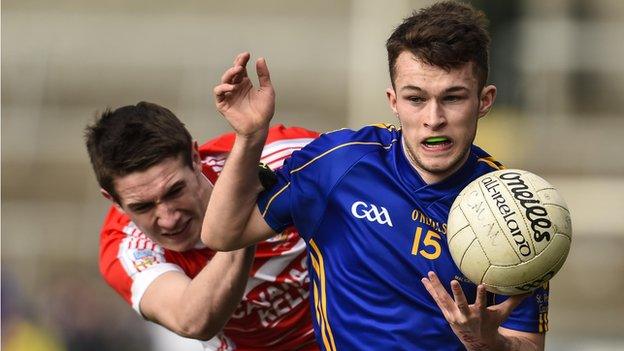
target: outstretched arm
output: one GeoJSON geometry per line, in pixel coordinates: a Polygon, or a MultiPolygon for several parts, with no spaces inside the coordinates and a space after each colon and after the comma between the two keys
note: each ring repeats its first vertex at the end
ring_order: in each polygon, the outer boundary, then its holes
{"type": "Polygon", "coordinates": [[[256,206],[256,199],[262,188],[258,179],[258,166],[262,150],[268,133],[270,121],[274,114],[275,102],[275,95],[266,62],[262,57],[255,62],[260,86],[256,89],[247,74],[246,66],[250,57],[250,53],[241,53],[235,58],[233,66],[224,73],[219,84],[214,89],[215,104],[219,112],[224,116],[235,131],[236,139],[223,170],[214,187],[204,219],[201,236],[204,243],[210,248],[223,251],[237,249],[263,240],[275,234],[262,217],[256,206]]]}
{"type": "Polygon", "coordinates": [[[230,252],[218,252],[206,265],[195,278],[191,279],[183,273],[178,271],[171,271],[163,274],[154,280],[149,286],[140,301],[140,309],[144,317],[161,325],[180,335],[191,338],[203,340],[208,340],[218,333],[229,319],[242,298],[255,251],[253,246],[246,249],[230,252]]]}
{"type": "Polygon", "coordinates": [[[507,351],[544,350],[545,334],[511,330],[500,326],[527,295],[512,296],[500,304],[492,306],[487,306],[486,299],[486,290],[482,284],[477,287],[476,301],[473,305],[468,303],[460,285],[456,280],[451,281],[452,298],[448,293],[434,272],[429,272],[428,277],[423,278],[422,282],[440,309],[456,335],[468,350],[488,351],[493,350],[507,351]]]}

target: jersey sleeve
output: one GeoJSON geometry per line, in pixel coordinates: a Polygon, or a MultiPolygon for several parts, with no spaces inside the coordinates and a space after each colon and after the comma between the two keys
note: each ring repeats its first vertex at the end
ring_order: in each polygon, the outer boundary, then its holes
{"type": "MultiPolygon", "coordinates": [[[[501,324],[501,326],[509,329],[527,332],[538,333],[543,333],[548,331],[548,310],[549,288],[548,283],[543,286],[535,290],[532,295],[528,297],[519,305],[514,309],[506,321],[501,324]]],[[[496,304],[503,302],[508,297],[496,294],[495,299],[496,304]]]]}
{"type": "Polygon", "coordinates": [[[107,283],[136,311],[140,314],[140,301],[150,284],[162,274],[171,271],[184,271],[177,265],[166,261],[163,249],[152,241],[122,214],[113,208],[111,208],[101,231],[99,263],[100,272],[107,283]]]}
{"type": "Polygon", "coordinates": [[[334,187],[357,161],[368,153],[377,151],[382,147],[392,142],[388,136],[388,131],[378,127],[366,127],[358,131],[344,129],[324,134],[300,150],[292,153],[292,155],[276,173],[277,181],[275,185],[261,193],[258,200],[258,207],[268,225],[276,232],[280,232],[290,225],[294,225],[304,239],[308,240],[312,237],[321,218],[327,206],[329,197],[334,187]]]}

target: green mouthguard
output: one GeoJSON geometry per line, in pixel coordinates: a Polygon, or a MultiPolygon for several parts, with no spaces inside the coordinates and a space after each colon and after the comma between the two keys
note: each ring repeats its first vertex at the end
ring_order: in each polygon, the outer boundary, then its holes
{"type": "Polygon", "coordinates": [[[442,142],[447,140],[447,138],[443,137],[432,137],[427,139],[426,142],[431,143],[435,143],[442,142]]]}

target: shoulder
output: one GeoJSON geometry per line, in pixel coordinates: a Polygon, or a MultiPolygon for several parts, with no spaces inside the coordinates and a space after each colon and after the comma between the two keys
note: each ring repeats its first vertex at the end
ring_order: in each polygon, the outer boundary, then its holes
{"type": "MultiPolygon", "coordinates": [[[[285,140],[294,141],[298,139],[307,140],[306,143],[319,136],[318,132],[295,126],[288,127],[281,124],[270,127],[267,138],[266,145],[285,140]]],[[[229,153],[234,143],[235,137],[235,133],[225,133],[207,141],[199,147],[200,154],[204,155],[215,154],[229,153]]]]}
{"type": "MultiPolygon", "coordinates": [[[[281,167],[285,158],[289,157],[293,151],[297,151],[319,136],[318,132],[295,126],[289,127],[279,124],[270,128],[264,148],[262,153],[261,162],[274,169],[281,167]]],[[[235,133],[227,133],[210,140],[199,147],[200,156],[204,164],[215,172],[220,173],[223,168],[227,157],[234,143],[235,137],[235,133]]]]}
{"type": "Polygon", "coordinates": [[[281,124],[279,124],[270,128],[266,144],[269,144],[275,141],[282,140],[313,139],[319,136],[318,132],[295,126],[288,127],[281,124]]]}
{"type": "Polygon", "coordinates": [[[332,145],[343,145],[348,146],[369,145],[385,147],[392,144],[398,137],[398,131],[395,126],[386,124],[376,124],[374,125],[365,126],[357,130],[347,129],[346,128],[333,131],[322,134],[319,141],[320,142],[332,145]]]}
{"type": "Polygon", "coordinates": [[[167,262],[164,249],[148,237],[132,222],[123,214],[112,207],[110,210],[102,230],[100,238],[100,248],[99,259],[101,274],[110,279],[111,268],[116,265],[121,265],[127,276],[132,276],[158,264],[167,262]]]}
{"type": "Polygon", "coordinates": [[[506,168],[501,162],[487,152],[481,148],[475,145],[473,145],[471,149],[471,153],[473,154],[477,161],[479,166],[486,169],[488,171],[492,171],[506,168]]]}
{"type": "Polygon", "coordinates": [[[130,221],[128,216],[123,213],[115,208],[114,206],[110,206],[109,210],[104,220],[102,227],[102,232],[112,232],[118,230],[122,230],[128,223],[130,221]]]}
{"type": "Polygon", "coordinates": [[[271,128],[261,155],[261,162],[274,170],[280,168],[283,164],[285,159],[291,156],[292,153],[301,149],[318,137],[320,133],[297,127],[286,127],[282,125],[278,125],[271,128]]]}
{"type": "Polygon", "coordinates": [[[391,125],[380,124],[376,125],[366,126],[358,130],[345,129],[341,129],[325,133],[301,150],[301,152],[293,154],[293,158],[299,162],[318,162],[322,163],[329,162],[342,162],[351,163],[356,161],[366,154],[388,150],[399,140],[399,133],[397,129],[391,125]]]}

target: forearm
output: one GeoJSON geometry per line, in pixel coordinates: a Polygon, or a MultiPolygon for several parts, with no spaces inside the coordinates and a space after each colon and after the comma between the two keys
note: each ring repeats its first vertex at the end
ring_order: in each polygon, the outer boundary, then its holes
{"type": "Polygon", "coordinates": [[[256,248],[252,246],[248,248],[231,252],[226,252],[217,253],[203,270],[190,282],[179,300],[179,307],[176,311],[176,319],[179,330],[179,334],[196,339],[208,340],[221,330],[242,299],[256,248]]]}
{"type": "Polygon", "coordinates": [[[210,248],[221,251],[235,249],[246,246],[247,243],[241,241],[244,232],[251,213],[255,207],[257,197],[262,188],[258,178],[258,165],[260,160],[262,149],[268,133],[268,127],[250,136],[237,136],[233,147],[211,195],[204,219],[201,237],[203,242],[210,248]]]}
{"type": "Polygon", "coordinates": [[[537,345],[532,341],[526,338],[515,336],[502,336],[501,338],[500,347],[494,348],[492,350],[513,351],[540,351],[544,349],[544,348],[537,345]]]}

